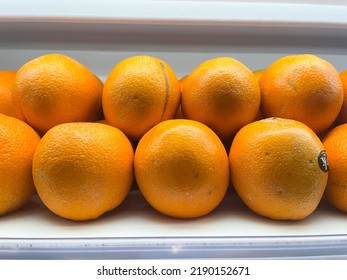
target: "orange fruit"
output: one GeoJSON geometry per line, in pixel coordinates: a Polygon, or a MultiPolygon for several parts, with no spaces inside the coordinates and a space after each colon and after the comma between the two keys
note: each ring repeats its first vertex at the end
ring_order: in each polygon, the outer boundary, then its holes
{"type": "Polygon", "coordinates": [[[257,214],[276,220],[300,220],[311,214],[317,207],[323,195],[328,176],[328,167],[323,145],[320,140],[310,128],[302,123],[294,120],[278,118],[267,118],[244,126],[236,135],[232,144],[229,155],[232,183],[239,196],[246,205],[257,214]]]}
{"type": "Polygon", "coordinates": [[[105,82],[102,99],[104,115],[108,123],[122,130],[131,139],[138,140],[151,128],[160,122],[174,117],[179,106],[180,100],[180,84],[174,72],[169,65],[160,59],[149,56],[135,56],[126,59],[117,64],[112,70],[108,76],[105,82]]]}
{"type": "MultiPolygon", "coordinates": [[[[184,119],[184,116],[183,115],[181,106],[179,106],[174,118],[177,119],[184,119]]],[[[185,81],[188,75],[187,75],[185,76],[184,76],[179,80],[180,84],[181,92],[182,90],[184,81],[185,81]]]]}
{"type": "Polygon", "coordinates": [[[181,106],[180,105],[176,113],[174,118],[177,119],[184,119],[184,116],[183,115],[181,106]]]}
{"type": "Polygon", "coordinates": [[[86,220],[95,219],[106,212],[116,208],[126,197],[133,183],[133,150],[131,144],[124,134],[118,129],[105,124],[88,122],[75,122],[58,125],[49,130],[43,137],[38,146],[33,159],[33,176],[38,195],[46,206],[54,213],[64,218],[74,220],[86,220]]]}
{"type": "Polygon", "coordinates": [[[194,69],[185,80],[182,90],[182,97],[181,103],[183,115],[186,118],[198,121],[203,123],[210,127],[220,138],[225,139],[231,138],[242,126],[254,120],[260,105],[260,89],[256,78],[250,70],[240,62],[232,58],[224,57],[219,57],[204,62],[194,69]]]}
{"type": "Polygon", "coordinates": [[[141,192],[150,205],[158,211],[169,216],[179,218],[193,218],[202,216],[207,214],[217,207],[225,195],[229,182],[229,167],[227,154],[222,143],[218,137],[210,128],[196,121],[179,119],[165,121],[155,126],[142,137],[138,144],[135,154],[134,162],[135,170],[135,177],[141,192]]]}
{"type": "Polygon", "coordinates": [[[343,103],[340,111],[335,123],[337,125],[347,123],[347,69],[340,74],[343,90],[344,95],[343,99],[343,103]]]}
{"type": "MultiPolygon", "coordinates": [[[[256,77],[259,83],[261,77],[265,70],[266,69],[261,69],[259,70],[253,71],[253,73],[256,77]]],[[[260,107],[259,109],[256,116],[255,117],[253,121],[255,121],[260,120],[264,118],[264,114],[262,112],[260,107]]]]}
{"type": "Polygon", "coordinates": [[[261,69],[259,70],[253,71],[253,73],[256,77],[258,81],[259,81],[263,73],[264,73],[265,69],[261,69]]]}
{"type": "Polygon", "coordinates": [[[106,120],[104,119],[99,120],[95,121],[95,122],[104,124],[108,124],[106,120]]]}
{"type": "Polygon", "coordinates": [[[0,146],[1,146],[0,161],[0,216],[18,209],[25,205],[32,197],[35,193],[35,189],[31,173],[33,156],[40,139],[37,133],[26,123],[16,118],[0,114],[0,146]]]}
{"type": "Polygon", "coordinates": [[[253,121],[257,121],[263,119],[264,117],[262,111],[259,109],[253,121]]]}
{"type": "Polygon", "coordinates": [[[340,210],[347,212],[347,145],[346,141],[347,133],[347,124],[343,124],[334,128],[326,135],[322,141],[326,151],[329,161],[329,173],[327,186],[325,192],[325,196],[328,201],[335,207],[340,210]]]}
{"type": "Polygon", "coordinates": [[[187,79],[188,75],[183,76],[180,80],[179,79],[181,89],[182,91],[183,85],[185,80],[187,79]]]}
{"type": "Polygon", "coordinates": [[[58,124],[69,122],[86,121],[91,121],[96,120],[101,109],[102,82],[89,70],[82,64],[71,58],[61,54],[47,54],[34,59],[24,64],[18,71],[14,82],[13,93],[14,102],[19,105],[22,110],[25,117],[30,125],[37,130],[44,133],[49,129],[58,124]]]}
{"type": "Polygon", "coordinates": [[[330,63],[314,55],[303,54],[303,55],[286,56],[279,59],[266,68],[260,80],[260,85],[262,96],[262,110],[266,117],[279,117],[293,119],[300,121],[304,123],[317,133],[320,133],[327,129],[335,120],[341,108],[343,99],[343,92],[341,80],[337,71],[330,63]]]}
{"type": "Polygon", "coordinates": [[[20,108],[13,103],[12,96],[12,91],[13,83],[16,73],[16,71],[10,70],[0,70],[0,113],[3,114],[17,118],[24,121],[25,119],[22,112],[20,108]]]}

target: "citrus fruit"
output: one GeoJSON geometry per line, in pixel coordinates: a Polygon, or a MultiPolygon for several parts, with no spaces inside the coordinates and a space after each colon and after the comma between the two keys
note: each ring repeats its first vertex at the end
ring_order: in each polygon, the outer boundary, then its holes
{"type": "Polygon", "coordinates": [[[15,117],[21,120],[25,120],[20,108],[13,103],[12,96],[12,91],[13,83],[16,73],[16,71],[10,70],[0,70],[0,113],[3,114],[10,116],[15,117]]]}
{"type": "Polygon", "coordinates": [[[232,183],[241,200],[252,210],[258,214],[276,220],[300,220],[311,214],[317,207],[322,197],[327,182],[328,174],[327,158],[321,141],[309,127],[300,122],[294,120],[278,118],[267,118],[244,126],[236,135],[232,144],[229,155],[232,183]]]}
{"type": "Polygon", "coordinates": [[[16,118],[0,114],[0,144],[1,148],[0,159],[0,216],[18,209],[25,205],[32,197],[35,193],[35,189],[31,173],[33,156],[40,139],[37,133],[26,123],[16,118]]]}
{"type": "Polygon", "coordinates": [[[347,213],[347,145],[346,141],[347,133],[347,124],[343,124],[336,127],[329,131],[322,141],[326,151],[329,161],[329,173],[327,186],[325,192],[325,196],[328,201],[335,207],[347,213]]]}
{"type": "Polygon", "coordinates": [[[116,208],[126,197],[133,183],[133,150],[131,144],[124,134],[118,129],[105,124],[88,122],[72,122],[58,125],[49,130],[42,138],[35,153],[33,161],[33,179],[39,196],[45,205],[54,213],[64,218],[74,220],[86,220],[95,219],[106,212],[116,208]]]}
{"type": "Polygon", "coordinates": [[[34,59],[24,64],[18,71],[14,82],[13,93],[14,102],[20,106],[26,119],[31,126],[37,130],[43,133],[54,126],[61,123],[83,121],[91,121],[96,120],[101,109],[102,82],[89,70],[83,65],[77,61],[67,56],[60,54],[47,54],[34,59]]]}
{"type": "Polygon", "coordinates": [[[180,119],[175,119],[162,122],[154,127],[143,136],[139,142],[136,150],[134,162],[135,170],[135,177],[141,192],[150,205],[158,211],[169,216],[179,218],[193,218],[205,215],[217,207],[225,195],[229,182],[229,166],[227,154],[222,143],[218,137],[210,128],[196,121],[180,119]]]}
{"type": "MultiPolygon", "coordinates": [[[[180,104],[174,118],[177,119],[183,119],[184,117],[182,111],[181,105],[180,104]]],[[[181,90],[182,93],[182,90],[184,82],[186,79],[188,75],[183,76],[179,81],[181,90]]]]}
{"type": "Polygon", "coordinates": [[[101,119],[94,122],[105,124],[108,124],[106,120],[105,119],[101,119]]]}
{"type": "Polygon", "coordinates": [[[341,80],[337,71],[329,62],[313,55],[303,54],[283,57],[277,60],[267,67],[259,81],[262,95],[262,111],[266,117],[278,117],[294,119],[304,123],[317,133],[320,133],[327,129],[335,120],[341,108],[343,100],[343,92],[341,80]]]}
{"type": "Polygon", "coordinates": [[[183,85],[185,80],[187,79],[188,75],[183,76],[179,81],[180,83],[181,90],[182,92],[183,85]]]}
{"type": "MultiPolygon", "coordinates": [[[[256,77],[259,83],[261,77],[265,70],[266,69],[261,69],[259,70],[253,71],[253,73],[256,77]]],[[[255,121],[260,120],[264,118],[264,115],[261,110],[261,107],[260,107],[253,121],[255,121]]]]}
{"type": "Polygon", "coordinates": [[[182,113],[182,109],[180,105],[174,117],[176,119],[184,119],[184,117],[182,113]]]}
{"type": "Polygon", "coordinates": [[[160,122],[174,117],[179,106],[180,98],[180,84],[174,72],[167,63],[157,58],[149,56],[134,56],[123,60],[112,69],[105,82],[102,100],[104,114],[108,123],[122,130],[131,139],[138,140],[151,128],[160,122]]]}
{"type": "Polygon", "coordinates": [[[259,81],[263,73],[264,73],[265,69],[261,69],[259,70],[253,71],[253,73],[256,77],[258,81],[259,81]]]}
{"type": "Polygon", "coordinates": [[[343,88],[344,97],[343,98],[343,103],[340,111],[335,123],[337,125],[347,123],[347,69],[340,74],[340,76],[343,88]]]}
{"type": "Polygon", "coordinates": [[[201,122],[210,127],[220,138],[225,139],[229,138],[235,134],[242,126],[254,120],[260,105],[260,89],[256,78],[250,70],[240,62],[232,58],[224,57],[219,57],[204,62],[194,69],[185,80],[182,90],[181,104],[183,117],[201,122]]]}

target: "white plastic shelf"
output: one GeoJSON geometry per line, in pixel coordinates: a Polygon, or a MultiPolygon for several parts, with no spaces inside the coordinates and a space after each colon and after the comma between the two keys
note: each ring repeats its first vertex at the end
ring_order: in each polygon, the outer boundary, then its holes
{"type": "Polygon", "coordinates": [[[263,258],[286,259],[336,259],[347,258],[347,236],[346,215],[334,209],[323,201],[312,215],[302,221],[297,222],[285,221],[275,221],[258,216],[249,210],[240,200],[233,191],[229,192],[219,207],[207,216],[197,219],[188,220],[171,218],[158,213],[149,206],[138,191],[132,191],[120,207],[106,214],[97,220],[86,222],[75,222],[63,219],[50,212],[36,196],[25,208],[2,217],[0,221],[1,230],[0,237],[0,258],[68,259],[119,258],[235,258],[259,259],[263,258]]]}

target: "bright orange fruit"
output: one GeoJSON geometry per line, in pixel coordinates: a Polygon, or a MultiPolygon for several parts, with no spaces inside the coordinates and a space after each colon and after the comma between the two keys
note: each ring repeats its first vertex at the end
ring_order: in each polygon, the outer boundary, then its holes
{"type": "Polygon", "coordinates": [[[21,111],[20,107],[14,104],[12,98],[12,89],[14,80],[16,75],[16,71],[12,70],[0,70],[0,113],[3,114],[17,118],[24,121],[25,119],[22,112],[21,111]]]}
{"type": "Polygon", "coordinates": [[[258,81],[259,81],[263,73],[264,73],[265,69],[261,69],[259,70],[253,71],[253,73],[256,77],[258,81]]]}
{"type": "Polygon", "coordinates": [[[339,125],[342,124],[347,123],[347,69],[340,74],[340,76],[343,88],[344,97],[343,98],[343,103],[340,111],[335,123],[335,125],[339,125]]]}
{"type": "Polygon", "coordinates": [[[35,193],[35,189],[31,172],[33,156],[40,139],[39,135],[26,123],[16,118],[0,114],[0,144],[1,148],[0,159],[0,216],[18,209],[25,205],[32,197],[35,193]]]}
{"type": "Polygon", "coordinates": [[[334,128],[324,137],[323,142],[329,161],[329,170],[328,183],[325,192],[325,196],[330,203],[335,207],[347,213],[347,144],[346,140],[347,134],[347,124],[343,124],[334,128]]]}
{"type": "Polygon", "coordinates": [[[163,120],[174,118],[179,106],[180,100],[180,84],[174,72],[167,63],[157,58],[149,56],[135,56],[126,59],[117,64],[112,70],[108,76],[105,82],[102,99],[104,115],[108,123],[120,129],[130,138],[134,140],[138,140],[151,128],[163,120]]]}
{"type": "Polygon", "coordinates": [[[14,102],[20,106],[26,119],[31,126],[37,130],[43,133],[58,124],[70,122],[85,121],[92,121],[97,119],[101,109],[102,82],[88,69],[76,60],[61,54],[47,54],[34,59],[24,64],[18,71],[14,82],[13,93],[14,102]]]}
{"type": "Polygon", "coordinates": [[[182,92],[181,104],[184,117],[201,122],[210,127],[218,136],[224,140],[230,138],[243,126],[253,121],[259,109],[260,103],[260,91],[258,82],[254,74],[244,65],[240,62],[232,58],[224,57],[220,57],[206,61],[201,64],[190,73],[184,81],[182,92]]]}
{"type": "Polygon", "coordinates": [[[33,177],[37,192],[44,204],[53,212],[62,217],[73,220],[84,220],[95,219],[104,213],[117,207],[126,197],[133,183],[133,150],[131,144],[124,134],[118,129],[105,124],[88,122],[75,122],[58,125],[49,130],[43,137],[38,146],[33,159],[33,177]]]}
{"type": "Polygon", "coordinates": [[[278,117],[294,119],[304,123],[317,133],[325,131],[333,123],[340,111],[343,100],[343,90],[341,80],[337,71],[329,62],[313,55],[303,54],[283,57],[277,60],[267,67],[259,81],[262,95],[262,111],[266,117],[278,117]]]}
{"type": "Polygon", "coordinates": [[[155,126],[142,137],[138,144],[135,154],[135,177],[142,194],[152,207],[166,215],[178,218],[192,218],[202,216],[207,214],[217,207],[225,195],[229,182],[229,167],[227,154],[222,143],[218,137],[210,128],[196,121],[179,119],[165,121],[155,126]]]}
{"type": "Polygon", "coordinates": [[[311,214],[317,207],[323,195],[328,179],[328,169],[326,155],[321,141],[311,129],[302,123],[294,120],[278,118],[267,118],[244,126],[235,136],[229,154],[232,183],[239,196],[248,207],[258,214],[275,220],[300,220],[311,214]]]}

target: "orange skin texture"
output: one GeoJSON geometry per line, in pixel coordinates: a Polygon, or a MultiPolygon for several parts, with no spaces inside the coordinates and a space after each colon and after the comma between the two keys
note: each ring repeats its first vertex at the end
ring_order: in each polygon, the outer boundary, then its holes
{"type": "Polygon", "coordinates": [[[134,179],[133,168],[133,157],[134,153],[131,144],[124,134],[118,129],[105,124],[97,123],[76,122],[58,125],[48,131],[43,137],[38,146],[33,159],[33,177],[37,192],[44,204],[54,213],[64,218],[77,221],[90,220],[97,218],[106,212],[116,208],[126,197],[132,185],[134,179]]]}
{"type": "Polygon", "coordinates": [[[21,120],[25,121],[24,115],[21,111],[20,107],[14,104],[12,98],[12,89],[14,80],[16,75],[16,71],[12,70],[0,70],[0,113],[3,114],[20,119],[21,120]]]}
{"type": "Polygon", "coordinates": [[[176,113],[174,118],[177,119],[184,119],[184,116],[183,115],[181,106],[180,106],[177,111],[177,113],[176,113]]]}
{"type": "Polygon", "coordinates": [[[334,128],[326,135],[322,141],[327,153],[329,161],[329,174],[327,186],[325,192],[325,196],[331,205],[340,210],[347,213],[347,146],[346,142],[347,130],[347,124],[343,124],[334,128]]]}
{"type": "Polygon", "coordinates": [[[0,216],[16,210],[22,207],[31,199],[35,192],[35,189],[31,173],[32,167],[32,161],[35,150],[40,140],[39,135],[26,123],[16,118],[0,114],[0,144],[1,148],[0,159],[0,216]]]}
{"type": "Polygon", "coordinates": [[[181,105],[184,118],[195,120],[203,123],[211,128],[221,139],[225,140],[230,138],[243,126],[253,121],[258,113],[260,104],[260,89],[256,78],[250,70],[240,62],[234,59],[226,57],[219,57],[204,62],[192,71],[185,80],[182,89],[181,105]]]}
{"type": "Polygon", "coordinates": [[[253,71],[253,73],[256,77],[258,81],[258,83],[260,79],[265,70],[266,69],[261,69],[259,70],[253,71]]]}
{"type": "Polygon", "coordinates": [[[242,128],[236,135],[232,144],[229,155],[232,182],[236,191],[245,204],[257,214],[276,220],[301,220],[311,214],[317,207],[321,199],[327,183],[328,173],[321,170],[318,163],[318,155],[324,148],[321,142],[312,130],[305,125],[297,121],[278,118],[269,118],[254,122],[242,128]]]}
{"type": "MultiPolygon", "coordinates": [[[[259,83],[261,77],[265,70],[266,69],[261,69],[259,70],[253,71],[253,73],[257,79],[259,83]]],[[[264,118],[264,114],[262,112],[260,107],[258,111],[258,112],[253,121],[255,121],[260,120],[264,118]]]]}
{"type": "Polygon", "coordinates": [[[24,64],[18,71],[14,82],[13,93],[13,101],[20,106],[26,119],[30,125],[38,131],[44,133],[54,126],[62,123],[84,121],[92,121],[97,120],[101,109],[102,82],[86,67],[77,61],[71,58],[61,54],[47,54],[34,59],[24,64]]]}
{"type": "Polygon", "coordinates": [[[117,64],[112,70],[108,76],[105,82],[102,101],[104,114],[108,123],[120,129],[131,139],[138,140],[150,129],[161,121],[174,118],[180,103],[180,83],[171,67],[165,62],[157,58],[148,56],[135,56],[126,59],[117,64]]]}
{"type": "MultiPolygon", "coordinates": [[[[176,113],[174,118],[177,119],[184,119],[184,117],[182,111],[181,105],[180,105],[176,113]]],[[[188,75],[183,76],[179,81],[181,90],[182,93],[182,90],[184,82],[186,79],[188,75]]]]}
{"type": "Polygon", "coordinates": [[[189,75],[186,75],[184,76],[179,80],[181,89],[182,92],[183,85],[188,76],[189,75]]]}
{"type": "Polygon", "coordinates": [[[293,119],[300,121],[304,123],[317,133],[320,133],[327,129],[335,120],[341,108],[343,100],[343,92],[341,80],[337,71],[330,63],[316,56],[303,54],[303,55],[286,56],[277,60],[267,67],[259,81],[261,90],[262,98],[261,108],[265,117],[277,117],[293,119]]]}
{"type": "Polygon", "coordinates": [[[339,125],[342,124],[347,123],[347,69],[340,74],[340,76],[343,88],[343,94],[344,94],[342,107],[336,120],[335,125],[339,125]]]}
{"type": "Polygon", "coordinates": [[[177,218],[194,218],[206,215],[216,208],[224,197],[229,183],[229,167],[227,154],[222,143],[215,133],[205,125],[191,120],[176,119],[162,122],[153,128],[142,137],[138,144],[135,154],[135,177],[141,192],[150,205],[162,214],[177,218]]]}

